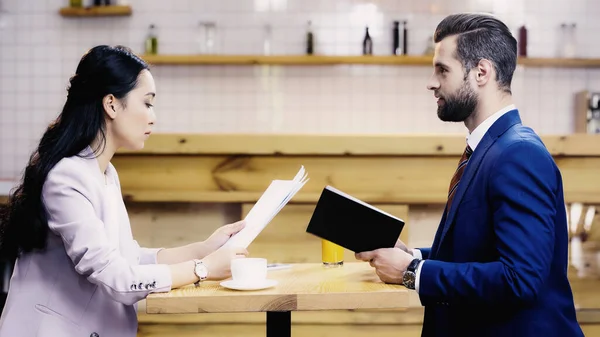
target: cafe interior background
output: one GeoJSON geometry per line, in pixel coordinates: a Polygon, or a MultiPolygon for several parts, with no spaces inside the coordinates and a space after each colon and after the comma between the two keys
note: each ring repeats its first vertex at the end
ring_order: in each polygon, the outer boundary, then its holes
{"type": "MultiPolygon", "coordinates": [[[[466,130],[462,124],[443,123],[437,119],[435,98],[425,87],[431,71],[432,34],[437,24],[448,14],[467,11],[493,13],[506,22],[519,42],[519,65],[512,84],[514,98],[524,123],[534,128],[543,138],[563,172],[571,238],[569,274],[572,284],[580,323],[587,335],[600,335],[600,227],[597,207],[600,197],[600,46],[594,36],[600,29],[600,1],[593,0],[184,0],[78,1],[58,0],[0,0],[0,199],[4,202],[46,126],[59,113],[66,96],[66,86],[82,54],[95,44],[126,45],[149,62],[157,85],[156,127],[144,150],[137,154],[121,151],[113,161],[119,173],[135,237],[143,246],[173,246],[202,239],[219,226],[244,217],[272,179],[291,179],[303,164],[311,180],[272,221],[249,248],[252,256],[265,257],[271,262],[320,262],[320,240],[304,232],[321,189],[329,184],[406,220],[403,238],[413,247],[430,245],[443,209],[447,186],[464,145],[466,130]]],[[[294,336],[340,335],[419,336],[423,310],[415,300],[410,308],[398,310],[366,310],[292,314],[294,336]]],[[[201,332],[216,336],[264,336],[264,314],[147,315],[142,301],[139,312],[140,336],[195,336],[201,332]]],[[[2,291],[6,293],[10,271],[8,262],[3,269],[2,291]]],[[[354,262],[353,253],[346,251],[345,262],[354,262]]]]}

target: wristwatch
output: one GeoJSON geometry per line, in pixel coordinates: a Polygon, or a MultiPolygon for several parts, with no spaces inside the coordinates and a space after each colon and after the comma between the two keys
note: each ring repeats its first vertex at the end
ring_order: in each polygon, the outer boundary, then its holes
{"type": "Polygon", "coordinates": [[[205,264],[200,260],[194,259],[196,260],[193,260],[195,264],[194,271],[195,275],[197,276],[199,280],[195,283],[196,287],[201,282],[207,279],[208,275],[208,270],[205,264]]]}
{"type": "Polygon", "coordinates": [[[404,272],[403,277],[403,284],[406,288],[414,290],[415,288],[416,274],[416,270],[419,264],[422,260],[415,258],[409,264],[406,271],[404,272]]]}

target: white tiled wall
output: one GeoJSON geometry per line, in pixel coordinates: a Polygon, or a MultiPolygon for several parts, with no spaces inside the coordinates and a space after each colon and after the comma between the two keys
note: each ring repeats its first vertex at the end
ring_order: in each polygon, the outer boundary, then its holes
{"type": "MultiPolygon", "coordinates": [[[[600,29],[600,2],[596,0],[200,0],[131,0],[134,14],[129,17],[99,18],[63,18],[57,14],[60,7],[67,4],[68,0],[0,0],[0,180],[17,178],[45,126],[60,110],[65,98],[65,87],[83,51],[97,44],[125,44],[141,54],[148,25],[157,24],[159,35],[159,52],[166,53],[199,53],[200,21],[214,21],[217,26],[217,52],[231,54],[254,54],[263,52],[265,25],[272,26],[271,54],[303,54],[306,22],[311,19],[316,38],[316,52],[322,54],[360,54],[365,25],[369,25],[374,41],[374,54],[390,54],[392,20],[407,20],[409,24],[409,54],[422,54],[436,25],[447,14],[460,11],[484,11],[496,13],[515,31],[523,22],[529,28],[529,56],[556,57],[560,23],[576,23],[577,57],[600,57],[600,46],[593,37],[600,29]]],[[[155,66],[153,70],[158,89],[156,109],[159,119],[158,132],[361,133],[402,133],[463,132],[463,125],[445,124],[437,120],[433,95],[424,88],[432,69],[428,67],[357,66],[291,66],[287,67],[235,66],[155,66]]],[[[524,121],[541,133],[571,133],[573,93],[585,89],[600,91],[600,71],[581,69],[548,69],[518,68],[512,89],[524,121]]]]}

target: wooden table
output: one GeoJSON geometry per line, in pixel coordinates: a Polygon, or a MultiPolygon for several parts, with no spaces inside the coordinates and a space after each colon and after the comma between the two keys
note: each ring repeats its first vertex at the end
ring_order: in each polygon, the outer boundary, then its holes
{"type": "Polygon", "coordinates": [[[266,312],[267,336],[291,337],[291,311],[337,310],[342,309],[374,309],[407,308],[409,304],[409,290],[399,285],[391,285],[381,282],[369,264],[360,262],[352,262],[338,268],[326,268],[319,264],[295,264],[288,270],[269,271],[268,278],[280,281],[276,287],[257,291],[235,291],[220,286],[219,282],[206,282],[197,287],[191,286],[173,290],[167,293],[152,293],[147,299],[147,314],[199,313],[249,312],[266,312]]]}

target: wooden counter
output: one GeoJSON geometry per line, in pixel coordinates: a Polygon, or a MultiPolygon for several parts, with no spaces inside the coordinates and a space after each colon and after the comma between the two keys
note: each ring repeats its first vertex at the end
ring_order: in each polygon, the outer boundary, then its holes
{"type": "MultiPolygon", "coordinates": [[[[294,197],[293,202],[314,203],[325,185],[331,185],[367,202],[381,204],[441,204],[445,202],[448,184],[465,145],[465,135],[297,135],[230,134],[158,134],[152,136],[141,151],[121,151],[112,159],[119,173],[125,198],[132,201],[149,202],[177,202],[253,203],[258,199],[272,179],[291,179],[302,164],[306,167],[311,181],[294,197]]],[[[600,203],[600,180],[597,173],[600,166],[600,135],[573,134],[541,136],[562,171],[566,202],[600,203]]],[[[7,201],[0,195],[0,202],[7,201]]]]}
{"type": "MultiPolygon", "coordinates": [[[[168,134],[164,133],[153,135],[146,141],[144,149],[137,151],[119,151],[120,155],[136,154],[151,155],[178,155],[182,154],[197,155],[303,155],[311,156],[324,155],[339,155],[398,156],[413,155],[428,156],[461,155],[466,145],[464,134],[425,134],[371,135],[367,134],[353,135],[326,135],[266,134],[168,134]]],[[[600,157],[600,135],[576,134],[569,135],[552,135],[540,136],[551,153],[556,156],[583,156],[600,157]]]]}
{"type": "MultiPolygon", "coordinates": [[[[374,334],[378,336],[419,337],[423,320],[423,310],[414,291],[409,291],[409,309],[366,309],[322,311],[302,311],[293,313],[292,318],[293,328],[293,336],[299,337],[342,333],[347,337],[366,337],[374,334]]],[[[265,317],[264,313],[219,313],[158,315],[145,313],[145,306],[141,304],[138,317],[140,329],[140,336],[171,336],[176,330],[178,337],[194,336],[200,331],[204,333],[211,332],[211,336],[264,336],[264,329],[265,317]]],[[[572,276],[571,285],[573,289],[578,321],[584,330],[586,336],[600,336],[600,294],[599,279],[578,279],[572,276]]]]}
{"type": "MultiPolygon", "coordinates": [[[[398,292],[401,301],[408,301],[407,309],[383,310],[357,309],[353,310],[339,310],[324,312],[302,308],[304,312],[298,312],[294,314],[294,322],[305,324],[329,323],[334,322],[340,324],[421,324],[423,320],[423,309],[415,292],[406,290],[404,294],[398,292]]],[[[158,313],[165,302],[160,299],[176,297],[184,298],[186,294],[193,296],[194,288],[187,289],[183,288],[172,293],[158,294],[151,295],[150,305],[143,304],[140,308],[138,316],[140,323],[175,323],[179,324],[202,323],[222,323],[235,321],[241,323],[257,323],[263,321],[264,315],[235,314],[236,310],[226,310],[226,302],[224,308],[220,308],[219,312],[231,312],[232,314],[191,315],[185,314],[161,315],[145,313],[148,311],[158,313]]],[[[600,279],[579,279],[572,277],[570,281],[574,296],[579,322],[583,324],[600,324],[600,279]]],[[[180,308],[174,307],[167,312],[174,313],[198,313],[201,307],[196,307],[191,311],[187,309],[189,305],[184,305],[180,308]]],[[[209,286],[214,293],[220,286],[213,284],[209,286]]],[[[361,263],[351,263],[355,269],[361,263]]],[[[215,310],[201,310],[209,313],[215,310]]],[[[257,296],[266,295],[259,292],[257,296]]],[[[274,290],[275,294],[282,290],[274,290]]],[[[368,270],[362,274],[367,275],[368,270]]]]}
{"type": "Polygon", "coordinates": [[[147,311],[152,314],[238,312],[320,311],[325,310],[358,309],[403,308],[409,307],[409,290],[402,286],[382,283],[368,263],[352,262],[338,268],[323,268],[321,263],[292,264],[291,269],[272,271],[268,272],[268,279],[278,281],[277,285],[268,289],[253,291],[242,291],[230,290],[221,286],[220,282],[210,281],[197,287],[190,286],[164,293],[151,294],[147,300],[147,311]]]}
{"type": "MultiPolygon", "coordinates": [[[[465,145],[465,135],[400,135],[394,136],[366,135],[182,135],[163,134],[151,136],[142,152],[120,152],[113,160],[121,178],[123,192],[128,200],[147,202],[152,201],[168,202],[177,201],[242,203],[256,201],[272,179],[292,179],[302,164],[306,167],[310,180],[294,198],[294,202],[314,203],[326,185],[331,185],[367,202],[394,204],[428,204],[445,202],[449,182],[465,145]]],[[[562,172],[567,202],[600,203],[600,180],[597,175],[600,164],[600,135],[546,136],[542,137],[562,172]]]]}

